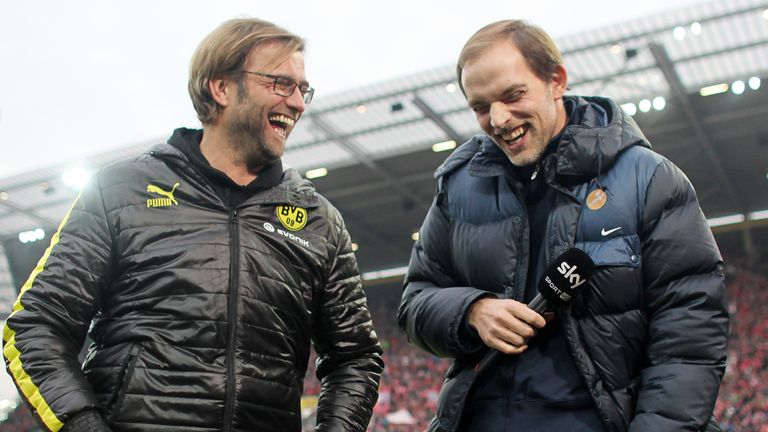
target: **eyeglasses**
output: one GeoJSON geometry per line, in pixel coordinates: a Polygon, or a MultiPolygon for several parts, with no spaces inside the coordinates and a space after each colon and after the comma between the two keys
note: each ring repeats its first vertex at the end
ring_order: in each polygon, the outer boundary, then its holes
{"type": "Polygon", "coordinates": [[[266,73],[242,70],[244,71],[241,72],[249,74],[265,77],[273,80],[273,89],[275,93],[283,97],[290,97],[298,87],[305,104],[309,104],[313,98],[315,90],[308,84],[299,84],[292,79],[287,77],[274,75],[266,73]]]}

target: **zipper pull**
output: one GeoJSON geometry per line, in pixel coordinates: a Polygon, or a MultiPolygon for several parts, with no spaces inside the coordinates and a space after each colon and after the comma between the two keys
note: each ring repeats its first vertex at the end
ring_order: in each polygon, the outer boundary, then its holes
{"type": "Polygon", "coordinates": [[[541,164],[542,163],[538,162],[530,178],[530,180],[535,180],[539,172],[541,165],[541,164]]]}

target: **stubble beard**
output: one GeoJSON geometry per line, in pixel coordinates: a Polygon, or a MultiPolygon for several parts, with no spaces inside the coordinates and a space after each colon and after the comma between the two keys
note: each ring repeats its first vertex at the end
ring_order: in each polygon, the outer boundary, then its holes
{"type": "MultiPolygon", "coordinates": [[[[513,156],[508,154],[507,157],[514,166],[519,167],[525,167],[537,163],[546,150],[547,143],[542,143],[541,137],[537,136],[531,136],[527,138],[532,138],[529,143],[529,151],[524,151],[513,156]]],[[[529,130],[528,133],[534,132],[529,130]]]]}
{"type": "MultiPolygon", "coordinates": [[[[537,163],[545,152],[551,140],[555,135],[554,131],[550,131],[550,137],[545,139],[545,132],[543,129],[545,123],[541,123],[541,130],[532,124],[527,132],[528,148],[514,156],[517,161],[513,160],[511,155],[506,154],[512,164],[518,167],[524,167],[537,163]]],[[[546,95],[547,99],[551,99],[551,91],[547,88],[546,95]]],[[[556,115],[554,112],[555,120],[556,122],[556,115]]]]}
{"type": "Polygon", "coordinates": [[[282,149],[276,151],[270,148],[266,139],[267,127],[272,127],[264,120],[265,116],[261,114],[254,116],[254,113],[264,109],[249,99],[248,90],[242,82],[238,84],[238,99],[237,110],[227,126],[227,131],[233,151],[237,157],[242,159],[249,171],[257,172],[262,168],[275,162],[282,156],[282,149]],[[254,117],[259,119],[254,121],[254,117]]]}
{"type": "Polygon", "coordinates": [[[533,125],[530,125],[529,129],[525,138],[528,141],[522,151],[513,154],[508,151],[506,143],[502,138],[494,138],[494,141],[499,148],[505,155],[514,167],[523,167],[531,165],[537,162],[545,152],[547,143],[542,143],[542,139],[533,125]],[[497,139],[501,142],[495,140],[497,139]]]}

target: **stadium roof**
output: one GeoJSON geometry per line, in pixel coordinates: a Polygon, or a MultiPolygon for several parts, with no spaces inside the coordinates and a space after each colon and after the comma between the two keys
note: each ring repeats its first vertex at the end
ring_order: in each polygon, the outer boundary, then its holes
{"type": "MultiPolygon", "coordinates": [[[[732,0],[711,2],[558,39],[569,74],[571,94],[608,96],[636,111],[635,117],[656,150],[681,166],[696,187],[705,214],[710,218],[742,214],[743,222],[733,225],[748,248],[755,242],[744,229],[762,225],[760,211],[768,209],[767,169],[768,115],[768,2],[753,0],[732,0]],[[702,96],[703,87],[716,94],[702,96]]],[[[363,272],[406,265],[413,240],[410,235],[418,230],[436,188],[431,174],[448,153],[431,151],[434,144],[453,141],[459,144],[480,130],[455,82],[454,65],[442,67],[315,100],[292,134],[284,160],[301,171],[324,168],[328,175],[313,179],[319,190],[342,211],[354,241],[359,245],[358,256],[363,272]]],[[[19,232],[40,227],[53,229],[71,204],[75,192],[64,184],[61,176],[73,167],[63,164],[0,180],[0,237],[17,236],[19,232]]],[[[116,160],[145,151],[152,143],[145,142],[88,159],[86,169],[96,169],[116,160]]]]}

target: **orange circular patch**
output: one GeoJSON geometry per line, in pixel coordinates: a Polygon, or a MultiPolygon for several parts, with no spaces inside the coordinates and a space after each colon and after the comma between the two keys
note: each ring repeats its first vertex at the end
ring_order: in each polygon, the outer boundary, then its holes
{"type": "Polygon", "coordinates": [[[588,208],[592,210],[597,210],[603,207],[607,200],[607,194],[602,189],[598,188],[593,191],[588,195],[586,203],[588,208]]]}

